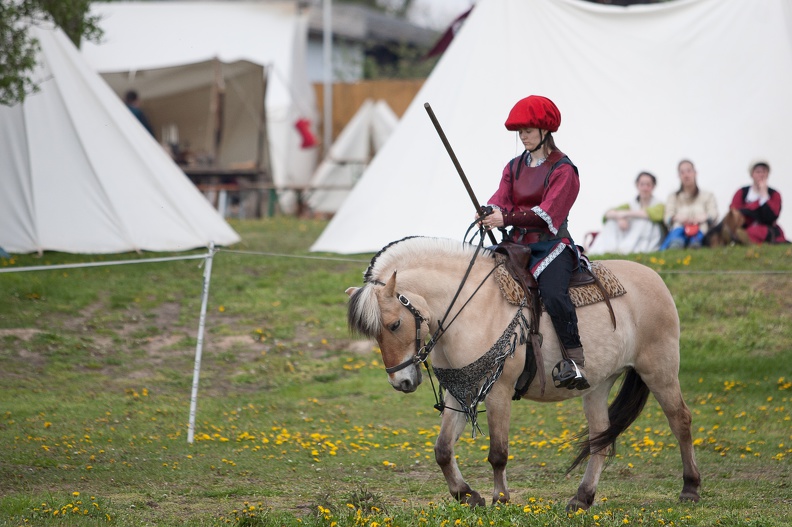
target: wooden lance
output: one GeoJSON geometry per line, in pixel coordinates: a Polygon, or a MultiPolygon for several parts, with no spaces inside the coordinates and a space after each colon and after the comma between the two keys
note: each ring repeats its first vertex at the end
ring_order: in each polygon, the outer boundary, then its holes
{"type": "MultiPolygon", "coordinates": [[[[424,107],[438,134],[457,171],[474,206],[478,214],[483,215],[484,210],[479,203],[459,162],[447,138],[434,113],[428,101],[424,107]]],[[[497,245],[497,241],[492,231],[486,231],[493,245],[497,245]]]]}

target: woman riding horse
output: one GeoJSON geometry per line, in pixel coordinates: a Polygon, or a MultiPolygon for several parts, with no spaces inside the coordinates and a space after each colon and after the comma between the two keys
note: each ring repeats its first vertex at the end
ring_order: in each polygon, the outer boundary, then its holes
{"type": "Polygon", "coordinates": [[[503,171],[499,187],[488,203],[495,211],[482,220],[486,229],[510,227],[507,240],[526,245],[531,249],[529,269],[537,281],[541,298],[550,317],[561,344],[562,360],[557,364],[552,373],[555,385],[563,388],[584,390],[590,387],[581,369],[585,364],[583,347],[579,336],[577,315],[569,294],[569,285],[572,274],[579,266],[580,256],[567,228],[567,217],[579,191],[578,171],[566,155],[557,148],[552,135],[559,127],[561,119],[560,111],[549,98],[533,95],[516,102],[505,123],[506,130],[517,131],[525,149],[523,153],[509,162],[503,171]]]}

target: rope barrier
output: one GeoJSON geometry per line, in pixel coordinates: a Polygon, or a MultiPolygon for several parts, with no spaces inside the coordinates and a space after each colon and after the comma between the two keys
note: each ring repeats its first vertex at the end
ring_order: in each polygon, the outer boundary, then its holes
{"type": "Polygon", "coordinates": [[[730,274],[788,274],[792,273],[792,270],[775,270],[777,271],[769,270],[715,270],[705,271],[683,270],[655,270],[659,274],[688,274],[692,275],[711,274],[717,275],[730,274]]]}
{"type": "MultiPolygon", "coordinates": [[[[172,261],[206,259],[206,254],[191,255],[102,262],[91,262],[21,267],[10,267],[0,268],[0,273],[26,272],[35,271],[68,269],[149,263],[156,263],[172,261]]],[[[214,253],[222,252],[231,254],[312,260],[358,263],[368,264],[371,259],[363,259],[317,256],[298,255],[258,251],[249,251],[215,248],[214,253]]],[[[757,275],[792,274],[792,270],[712,270],[700,271],[692,270],[654,269],[659,274],[700,275],[711,274],[715,275],[734,274],[757,275]]]]}
{"type": "Polygon", "coordinates": [[[246,255],[254,255],[276,257],[292,258],[312,260],[339,261],[345,262],[362,263],[369,264],[370,259],[363,260],[359,259],[328,257],[314,256],[294,255],[274,253],[253,251],[246,251],[226,249],[220,249],[217,251],[222,252],[246,255]]]}
{"type": "Polygon", "coordinates": [[[142,259],[101,262],[88,262],[68,264],[59,264],[39,266],[21,267],[12,267],[0,268],[0,273],[25,272],[31,271],[52,270],[68,269],[119,265],[164,262],[183,260],[206,259],[206,254],[192,255],[170,257],[165,257],[142,259]]]}

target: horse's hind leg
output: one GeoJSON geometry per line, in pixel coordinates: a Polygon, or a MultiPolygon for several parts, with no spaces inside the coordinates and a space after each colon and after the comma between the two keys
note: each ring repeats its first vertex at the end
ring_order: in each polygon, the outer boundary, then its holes
{"type": "Polygon", "coordinates": [[[645,375],[644,380],[659,403],[668,420],[671,429],[679,444],[683,466],[683,487],[679,500],[696,502],[700,500],[699,491],[701,480],[695,457],[692,436],[692,420],[691,413],[683,399],[678,378],[674,376],[661,379],[656,381],[651,375],[645,375]]]}
{"type": "Polygon", "coordinates": [[[440,432],[435,444],[435,458],[443,473],[447,482],[451,495],[461,503],[466,503],[472,506],[482,506],[486,504],[484,499],[466,483],[457,465],[454,452],[454,446],[464,430],[466,422],[464,414],[456,410],[460,407],[448,392],[445,399],[446,408],[443,413],[440,432]]]}

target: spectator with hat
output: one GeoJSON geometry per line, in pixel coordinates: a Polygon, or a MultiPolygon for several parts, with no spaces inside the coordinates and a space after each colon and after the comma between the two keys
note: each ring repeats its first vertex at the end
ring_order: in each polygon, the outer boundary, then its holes
{"type": "Polygon", "coordinates": [[[782,204],[781,193],[767,185],[771,166],[765,159],[753,160],[749,165],[749,173],[753,184],[738,189],[734,195],[730,207],[729,214],[719,226],[720,240],[727,244],[732,242],[747,244],[774,243],[783,243],[787,241],[781,228],[777,223],[782,204]]]}

